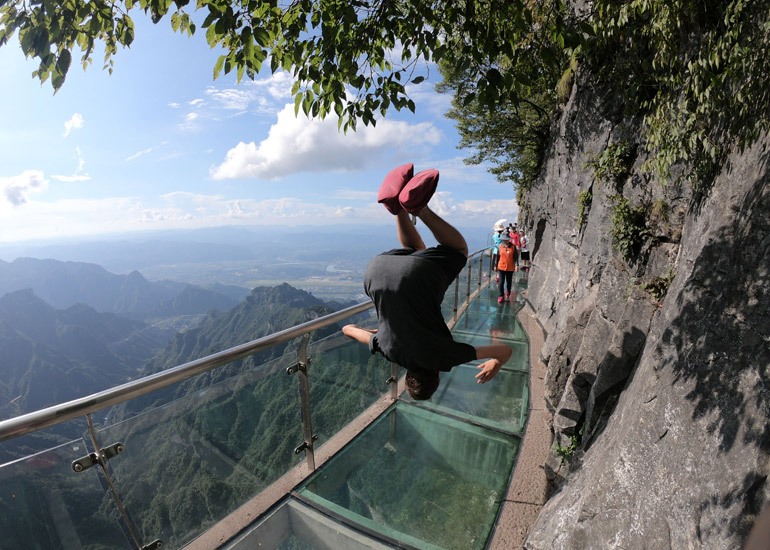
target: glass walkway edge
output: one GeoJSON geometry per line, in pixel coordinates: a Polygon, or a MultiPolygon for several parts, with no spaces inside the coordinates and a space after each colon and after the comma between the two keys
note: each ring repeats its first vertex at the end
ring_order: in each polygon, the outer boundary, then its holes
{"type": "Polygon", "coordinates": [[[447,294],[442,309],[456,339],[472,343],[506,342],[515,350],[512,359],[490,384],[476,385],[474,363],[443,373],[441,386],[430,402],[412,402],[402,391],[397,368],[340,335],[341,321],[367,326],[375,321],[370,304],[362,304],[80,399],[0,421],[0,535],[9,548],[319,548],[483,548],[488,545],[518,454],[529,406],[529,343],[515,315],[524,304],[519,292],[526,288],[526,274],[517,274],[511,301],[498,304],[485,250],[470,256],[467,267],[447,294]]]}

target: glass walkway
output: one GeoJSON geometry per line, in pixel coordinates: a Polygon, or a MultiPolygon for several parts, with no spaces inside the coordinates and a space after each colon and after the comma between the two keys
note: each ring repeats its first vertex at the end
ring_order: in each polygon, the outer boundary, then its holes
{"type": "Polygon", "coordinates": [[[288,549],[429,548],[483,549],[488,544],[513,471],[528,413],[529,342],[515,315],[524,303],[519,293],[526,288],[526,274],[516,274],[511,301],[499,305],[483,254],[476,254],[447,296],[445,314],[456,339],[476,345],[502,341],[514,349],[513,357],[492,382],[476,385],[474,363],[443,373],[440,388],[429,402],[414,402],[402,393],[397,370],[364,347],[339,335],[339,326],[352,321],[364,326],[375,323],[370,305],[364,304],[91,396],[0,422],[0,547],[13,548],[171,548],[288,549]],[[267,496],[269,502],[212,544],[206,534],[228,528],[228,520],[267,496]],[[364,426],[333,451],[325,451],[342,432],[369,415],[364,426]],[[286,343],[283,353],[270,361],[256,362],[258,352],[286,343]],[[46,450],[29,452],[48,442],[46,450]]]}

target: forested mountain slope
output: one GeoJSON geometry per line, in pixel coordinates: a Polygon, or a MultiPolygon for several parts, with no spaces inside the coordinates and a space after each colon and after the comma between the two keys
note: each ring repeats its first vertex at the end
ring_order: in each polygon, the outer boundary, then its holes
{"type": "MultiPolygon", "coordinates": [[[[285,370],[297,360],[297,340],[281,344],[174,386],[125,403],[110,414],[113,420],[121,420],[110,433],[111,440],[125,441],[126,449],[116,469],[117,475],[132,482],[125,496],[128,508],[138,511],[138,521],[146,529],[148,538],[159,538],[173,546],[201,528],[201,517],[210,517],[213,522],[267,486],[299,460],[294,448],[303,441],[298,380],[285,370]]],[[[212,314],[197,328],[176,336],[171,344],[148,365],[147,373],[168,368],[292,327],[332,312],[333,308],[302,290],[283,284],[276,287],[256,287],[245,301],[227,313],[212,314]]],[[[341,335],[340,327],[335,325],[314,332],[312,342],[331,336],[330,350],[322,353],[311,345],[312,364],[310,370],[314,433],[323,441],[341,429],[384,392],[383,381],[387,372],[384,360],[341,335]]]]}
{"type": "Polygon", "coordinates": [[[113,314],[99,313],[84,305],[76,305],[64,310],[55,309],[36,296],[29,289],[0,296],[0,341],[2,360],[0,364],[0,385],[3,403],[0,416],[5,418],[70,400],[103,390],[137,376],[143,364],[168,342],[170,334],[149,326],[142,322],[122,318],[113,314]]]}

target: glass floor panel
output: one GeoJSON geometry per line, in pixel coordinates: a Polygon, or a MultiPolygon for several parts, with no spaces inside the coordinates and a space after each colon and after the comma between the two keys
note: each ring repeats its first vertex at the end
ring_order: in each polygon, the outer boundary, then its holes
{"type": "Polygon", "coordinates": [[[453,333],[467,333],[483,335],[504,340],[527,341],[526,334],[516,317],[524,302],[509,302],[497,303],[497,290],[488,292],[484,291],[470,304],[453,328],[453,333]]]}
{"type": "Polygon", "coordinates": [[[385,550],[395,548],[351,529],[337,522],[305,504],[290,498],[285,501],[277,508],[246,532],[225,546],[222,550],[251,550],[257,548],[261,550],[362,550],[366,549],[385,550]]]}
{"type": "Polygon", "coordinates": [[[455,419],[399,401],[298,488],[298,495],[362,527],[405,545],[423,549],[439,548],[468,550],[484,548],[493,527],[500,503],[504,497],[520,443],[518,438],[455,419]]]}
{"type": "MultiPolygon", "coordinates": [[[[478,384],[475,379],[477,371],[475,364],[456,366],[450,372],[441,374],[441,385],[429,401],[421,401],[414,404],[418,406],[456,416],[462,419],[489,426],[495,429],[521,435],[526,423],[528,413],[529,381],[529,372],[501,370],[493,380],[485,384],[478,384]]],[[[400,398],[406,401],[413,402],[406,392],[400,398]]]]}
{"type": "MultiPolygon", "coordinates": [[[[481,346],[499,343],[506,343],[512,350],[512,355],[510,360],[503,366],[501,370],[509,370],[529,372],[529,347],[528,342],[506,340],[497,338],[490,338],[490,336],[485,334],[478,334],[466,333],[453,330],[452,333],[454,339],[459,342],[463,342],[475,346],[481,346]]],[[[448,373],[441,373],[442,379],[448,373]]],[[[474,364],[478,364],[482,361],[475,361],[474,364]]],[[[453,370],[459,368],[453,366],[453,370]]]]}

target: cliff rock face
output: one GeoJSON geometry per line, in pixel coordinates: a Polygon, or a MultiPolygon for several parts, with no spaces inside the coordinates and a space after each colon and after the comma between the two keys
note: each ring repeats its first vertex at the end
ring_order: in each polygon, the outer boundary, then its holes
{"type": "Polygon", "coordinates": [[[597,178],[596,160],[611,145],[634,141],[635,125],[616,115],[614,103],[584,82],[576,85],[564,112],[543,179],[531,192],[524,218],[536,243],[528,295],[548,335],[542,353],[548,367],[546,398],[553,415],[554,452],[547,465],[554,491],[528,536],[526,548],[739,548],[764,504],[770,500],[767,478],[770,465],[770,187],[768,180],[767,136],[743,153],[736,151],[704,200],[694,203],[688,186],[662,185],[640,170],[645,158],[630,157],[628,169],[614,180],[597,178]],[[626,241],[633,253],[623,257],[618,205],[624,201],[645,211],[644,224],[626,241]]]}

